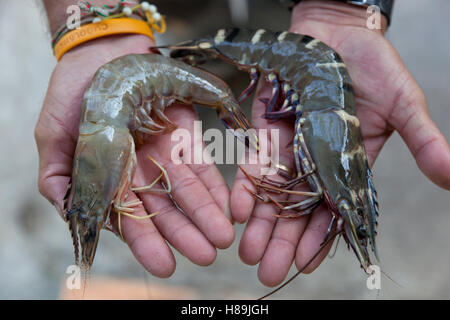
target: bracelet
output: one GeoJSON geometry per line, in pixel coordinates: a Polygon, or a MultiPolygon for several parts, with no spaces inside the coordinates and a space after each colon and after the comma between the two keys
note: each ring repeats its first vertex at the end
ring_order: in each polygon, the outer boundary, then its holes
{"type": "Polygon", "coordinates": [[[120,34],[143,34],[154,40],[152,29],[159,33],[164,33],[166,28],[165,19],[157,11],[156,6],[151,5],[146,2],[131,7],[129,2],[124,0],[120,0],[117,6],[109,6],[95,7],[86,2],[79,2],[78,5],[82,13],[82,18],[80,21],[80,27],[72,31],[65,25],[58,30],[55,34],[52,41],[52,45],[55,57],[59,61],[64,54],[71,49],[85,42],[101,37],[120,34]]]}
{"type": "MultiPolygon", "coordinates": [[[[379,7],[382,14],[386,17],[388,26],[390,25],[392,13],[394,2],[394,0],[336,0],[334,1],[344,2],[355,5],[361,6],[368,7],[372,5],[375,5],[379,7]]],[[[291,10],[297,4],[302,0],[280,0],[280,2],[291,10]]]]}
{"type": "Polygon", "coordinates": [[[147,23],[135,19],[127,18],[120,18],[118,19],[113,19],[84,25],[79,29],[70,32],[63,36],[57,43],[54,48],[54,54],[57,60],[58,61],[69,50],[85,42],[98,38],[111,35],[124,34],[142,34],[147,36],[154,40],[153,34],[147,23]]]}

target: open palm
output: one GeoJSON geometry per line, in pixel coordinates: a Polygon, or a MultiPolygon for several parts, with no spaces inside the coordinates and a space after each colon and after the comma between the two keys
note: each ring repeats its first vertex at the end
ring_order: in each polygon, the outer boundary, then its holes
{"type": "MultiPolygon", "coordinates": [[[[142,216],[158,211],[160,213],[151,219],[138,221],[124,216],[122,222],[122,228],[124,239],[137,259],[148,271],[157,276],[168,277],[174,272],[176,263],[168,243],[196,264],[209,266],[216,258],[216,248],[227,248],[234,240],[234,231],[228,217],[224,213],[229,213],[229,190],[224,180],[214,165],[175,165],[171,160],[172,143],[170,135],[152,136],[145,145],[137,150],[138,166],[133,182],[133,187],[148,185],[152,181],[160,174],[160,170],[146,156],[150,156],[164,166],[170,178],[173,198],[185,214],[181,213],[167,195],[144,193],[131,196],[130,200],[138,196],[143,203],[134,214],[142,216]]],[[[61,211],[61,205],[72,170],[72,161],[78,136],[78,129],[83,95],[97,69],[102,65],[122,55],[134,53],[146,53],[153,42],[146,37],[135,35],[99,39],[73,49],[65,55],[57,65],[53,73],[41,113],[35,131],[40,160],[39,173],[39,188],[41,193],[61,211]]],[[[177,126],[193,132],[193,123],[198,118],[193,108],[185,105],[178,105],[167,109],[166,114],[177,126]]]]}
{"type": "MultiPolygon", "coordinates": [[[[415,158],[420,169],[435,183],[444,189],[450,189],[450,148],[445,138],[430,118],[428,113],[425,95],[406,68],[398,54],[393,47],[384,37],[380,30],[369,30],[366,26],[366,18],[365,11],[355,7],[324,1],[304,1],[294,9],[291,32],[305,34],[319,39],[337,51],[346,64],[353,82],[358,119],[359,118],[370,165],[372,165],[387,140],[394,130],[398,131],[415,158]]],[[[233,217],[236,221],[243,222],[249,220],[240,243],[240,257],[247,264],[259,264],[258,276],[261,282],[269,286],[277,285],[285,278],[293,261],[299,269],[313,256],[324,239],[331,217],[325,206],[319,207],[312,215],[294,219],[277,218],[272,215],[280,212],[271,204],[264,204],[245,192],[244,187],[255,190],[242,172],[238,172],[232,192],[231,205],[233,217]]],[[[280,128],[280,162],[293,168],[292,157],[292,147],[282,148],[292,140],[294,124],[280,121],[272,125],[262,118],[265,106],[257,100],[253,106],[253,125],[258,128],[280,128]]],[[[330,248],[331,243],[304,272],[310,273],[322,262],[330,248]]],[[[257,176],[259,168],[254,166],[244,166],[245,170],[257,176]]],[[[283,182],[282,177],[274,177],[283,182]]]]}

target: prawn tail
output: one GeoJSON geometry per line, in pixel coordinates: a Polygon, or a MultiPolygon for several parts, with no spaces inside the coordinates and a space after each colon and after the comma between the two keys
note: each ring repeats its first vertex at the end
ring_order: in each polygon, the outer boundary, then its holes
{"type": "Polygon", "coordinates": [[[65,215],[64,218],[67,222],[73,245],[74,251],[75,260],[75,264],[78,265],[79,263],[79,244],[78,231],[76,219],[76,210],[67,210],[67,206],[69,199],[70,194],[72,190],[72,178],[70,178],[68,184],[66,192],[62,202],[62,209],[65,215]]]}
{"type": "Polygon", "coordinates": [[[74,249],[75,263],[77,265],[79,265],[79,246],[78,231],[77,227],[76,218],[73,214],[68,217],[68,225],[72,240],[74,249]]]}
{"type": "Polygon", "coordinates": [[[375,241],[375,237],[377,233],[377,226],[378,224],[377,219],[379,215],[379,205],[377,197],[377,192],[374,185],[373,180],[373,174],[367,163],[367,170],[368,184],[369,188],[368,192],[370,211],[372,213],[370,216],[369,227],[371,232],[369,233],[370,237],[370,241],[372,249],[377,260],[380,261],[377,250],[376,242],[375,241]]]}

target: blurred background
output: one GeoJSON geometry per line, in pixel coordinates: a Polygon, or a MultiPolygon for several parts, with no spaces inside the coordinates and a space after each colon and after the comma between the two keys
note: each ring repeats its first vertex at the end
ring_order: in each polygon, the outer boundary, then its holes
{"type": "MultiPolygon", "coordinates": [[[[39,193],[37,187],[38,156],[33,133],[55,61],[51,50],[45,15],[38,0],[0,0],[0,134],[0,299],[48,299],[71,298],[71,292],[63,292],[66,268],[73,263],[73,247],[67,227],[55,210],[39,193]]],[[[409,151],[398,135],[394,134],[384,148],[373,169],[381,207],[378,240],[383,269],[397,284],[382,276],[381,291],[371,291],[366,288],[366,278],[353,254],[341,243],[334,258],[328,259],[311,275],[298,277],[294,282],[272,298],[277,299],[337,299],[450,298],[450,204],[449,193],[433,185],[419,170],[409,151]]],[[[101,290],[89,296],[94,298],[235,299],[257,298],[270,291],[257,280],[257,268],[243,264],[238,257],[238,245],[244,226],[236,224],[237,236],[232,248],[219,252],[216,262],[208,267],[198,267],[176,252],[177,268],[171,279],[159,279],[147,274],[134,258],[126,245],[108,231],[102,233],[91,277],[101,290]]],[[[449,29],[450,1],[396,0],[393,22],[387,36],[399,52],[407,66],[427,95],[431,116],[446,137],[450,139],[450,90],[450,46],[449,29]]],[[[290,13],[275,0],[227,1],[166,1],[154,1],[162,13],[167,15],[169,33],[164,36],[164,43],[214,32],[217,28],[232,25],[280,30],[289,28],[290,13]]],[[[249,80],[230,67],[218,67],[218,72],[233,86],[236,93],[243,89],[249,80]]],[[[210,110],[199,110],[204,123],[203,128],[222,127],[210,110]]],[[[231,185],[236,167],[223,164],[220,168],[231,185]]]]}

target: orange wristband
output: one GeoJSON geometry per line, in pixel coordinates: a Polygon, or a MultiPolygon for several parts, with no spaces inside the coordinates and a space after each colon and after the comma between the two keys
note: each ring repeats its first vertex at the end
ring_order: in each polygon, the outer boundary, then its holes
{"type": "Polygon", "coordinates": [[[106,19],[99,22],[87,24],[64,35],[54,47],[54,54],[58,62],[64,54],[71,49],[85,42],[101,37],[119,34],[142,34],[147,36],[154,40],[152,31],[148,23],[140,20],[129,18],[119,18],[115,19],[106,19]]]}

